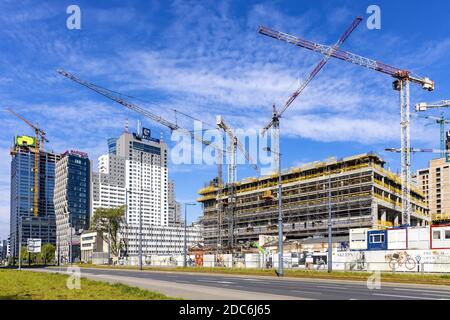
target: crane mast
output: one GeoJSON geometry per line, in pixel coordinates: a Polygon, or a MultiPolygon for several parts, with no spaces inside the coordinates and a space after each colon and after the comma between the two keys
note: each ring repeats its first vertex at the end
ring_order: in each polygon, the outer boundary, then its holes
{"type": "MultiPolygon", "coordinates": [[[[440,127],[440,146],[441,150],[442,150],[446,149],[445,142],[445,124],[446,124],[450,123],[450,120],[444,118],[443,113],[441,113],[441,117],[437,118],[438,117],[427,116],[424,118],[435,120],[438,125],[439,123],[440,127]]],[[[450,107],[450,100],[443,100],[438,102],[428,103],[423,102],[416,104],[416,111],[420,112],[421,111],[425,111],[428,109],[439,108],[450,107]]],[[[446,151],[442,151],[441,153],[441,157],[443,157],[447,160],[448,156],[447,158],[448,152],[446,151]]]]}
{"type": "Polygon", "coordinates": [[[434,82],[427,77],[420,77],[412,74],[410,71],[391,66],[390,65],[330,46],[317,43],[262,26],[260,26],[258,32],[264,35],[313,51],[348,62],[380,72],[391,76],[396,79],[393,84],[393,89],[400,91],[400,110],[401,118],[400,122],[401,146],[401,171],[402,193],[402,224],[410,224],[411,206],[410,190],[411,178],[410,143],[410,89],[409,91],[410,82],[420,85],[424,90],[433,91],[435,86],[434,82]]]}
{"type": "MultiPolygon", "coordinates": [[[[227,147],[228,161],[228,175],[227,192],[229,196],[229,202],[227,207],[228,215],[228,244],[231,249],[234,247],[234,229],[235,209],[236,195],[235,184],[237,180],[236,165],[236,159],[237,149],[239,149],[255,170],[259,173],[259,169],[256,163],[246,150],[244,146],[237,137],[230,126],[226,124],[222,116],[218,115],[216,118],[216,124],[218,129],[221,129],[229,136],[230,142],[227,147]]],[[[219,223],[221,223],[221,212],[219,212],[219,223]]],[[[218,202],[222,202],[219,199],[218,197],[218,202]]]]}
{"type": "Polygon", "coordinates": [[[33,198],[33,213],[34,217],[38,217],[39,201],[39,170],[40,150],[44,148],[44,143],[48,141],[46,137],[46,133],[41,129],[34,125],[29,121],[14,111],[10,108],[7,108],[8,111],[31,127],[35,132],[35,146],[33,151],[34,155],[34,166],[33,171],[34,175],[33,198]]]}

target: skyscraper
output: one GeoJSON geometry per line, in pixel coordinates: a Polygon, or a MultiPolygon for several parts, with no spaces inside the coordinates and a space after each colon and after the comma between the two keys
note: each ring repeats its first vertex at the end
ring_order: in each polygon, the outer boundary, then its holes
{"type": "Polygon", "coordinates": [[[55,178],[55,163],[59,159],[59,155],[50,152],[40,151],[39,155],[38,178],[39,176],[38,189],[38,214],[35,218],[33,211],[34,188],[34,180],[35,138],[26,136],[19,136],[15,138],[11,153],[12,158],[11,165],[10,228],[10,253],[12,257],[18,258],[19,243],[21,240],[21,246],[26,245],[28,238],[34,238],[41,239],[42,244],[49,243],[56,244],[56,230],[55,215],[53,197],[55,178]]]}
{"type": "Polygon", "coordinates": [[[80,234],[89,228],[90,207],[91,203],[90,195],[91,169],[91,164],[87,154],[79,151],[71,150],[62,154],[60,159],[56,163],[55,185],[54,196],[56,219],[57,247],[57,254],[62,262],[72,260],[72,262],[78,261],[81,257],[80,246],[80,234]]]}
{"type": "Polygon", "coordinates": [[[169,226],[179,226],[183,224],[181,220],[181,203],[177,201],[176,202],[175,183],[174,181],[169,181],[168,186],[168,220],[169,226]]]}
{"type": "Polygon", "coordinates": [[[126,220],[127,224],[138,224],[141,216],[143,224],[168,226],[168,180],[167,157],[167,145],[158,139],[151,137],[149,129],[144,128],[142,134],[125,132],[117,139],[108,139],[109,153],[100,157],[98,163],[99,173],[94,175],[93,188],[93,213],[97,207],[115,207],[127,204],[126,220]]]}

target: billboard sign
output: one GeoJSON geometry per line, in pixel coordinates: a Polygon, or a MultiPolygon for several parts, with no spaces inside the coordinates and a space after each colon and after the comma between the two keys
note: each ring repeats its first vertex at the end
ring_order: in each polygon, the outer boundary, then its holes
{"type": "Polygon", "coordinates": [[[41,251],[41,239],[27,239],[27,251],[30,253],[40,253],[41,251]]]}
{"type": "Polygon", "coordinates": [[[16,139],[16,145],[19,146],[28,146],[35,147],[35,138],[30,136],[17,136],[16,139]]]}

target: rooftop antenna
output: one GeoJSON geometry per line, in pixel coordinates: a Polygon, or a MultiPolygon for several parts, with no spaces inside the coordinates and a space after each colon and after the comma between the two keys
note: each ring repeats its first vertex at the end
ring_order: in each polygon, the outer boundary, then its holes
{"type": "Polygon", "coordinates": [[[138,118],[137,125],[137,135],[140,136],[141,136],[141,122],[138,118]]]}
{"type": "Polygon", "coordinates": [[[129,125],[128,118],[127,116],[125,123],[125,133],[128,133],[129,131],[129,125]]]}

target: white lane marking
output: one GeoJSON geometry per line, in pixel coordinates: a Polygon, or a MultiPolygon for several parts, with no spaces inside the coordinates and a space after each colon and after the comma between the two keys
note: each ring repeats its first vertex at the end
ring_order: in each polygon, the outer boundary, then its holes
{"type": "Polygon", "coordinates": [[[397,295],[389,294],[373,293],[373,295],[380,296],[386,296],[390,297],[405,298],[417,299],[426,300],[436,300],[435,298],[431,298],[415,296],[397,295]]]}
{"type": "Polygon", "coordinates": [[[337,289],[342,290],[347,289],[343,287],[331,286],[315,286],[318,288],[333,289],[337,289]]]}
{"type": "Polygon", "coordinates": [[[315,294],[323,294],[320,292],[309,291],[301,290],[289,290],[292,292],[304,293],[315,294]]]}
{"type": "Polygon", "coordinates": [[[446,291],[430,290],[413,289],[403,288],[393,288],[393,290],[404,291],[426,292],[440,294],[450,295],[450,291],[446,291]]]}
{"type": "Polygon", "coordinates": [[[265,280],[257,279],[245,278],[241,280],[250,281],[263,281],[265,280]]]}
{"type": "Polygon", "coordinates": [[[228,284],[233,284],[233,282],[227,281],[220,281],[205,279],[200,279],[196,281],[205,282],[215,283],[228,284]]]}

